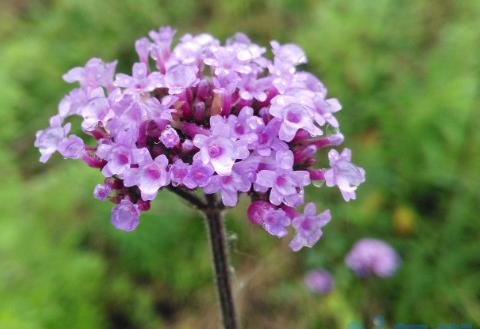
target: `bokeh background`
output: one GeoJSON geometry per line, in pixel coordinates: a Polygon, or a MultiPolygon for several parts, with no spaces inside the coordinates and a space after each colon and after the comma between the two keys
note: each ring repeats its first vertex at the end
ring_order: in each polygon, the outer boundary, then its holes
{"type": "Polygon", "coordinates": [[[142,0],[0,0],[0,329],[168,328],[216,328],[218,318],[205,226],[196,213],[167,192],[162,192],[149,213],[145,213],[137,231],[127,234],[115,230],[109,223],[111,205],[94,200],[91,193],[102,174],[73,161],[65,161],[57,155],[46,165],[40,165],[33,144],[35,131],[46,126],[60,99],[70,88],[60,76],[73,66],[83,65],[89,57],[97,56],[107,60],[120,59],[119,70],[126,71],[135,59],[133,42],[151,29],[169,24],[182,33],[207,31],[222,39],[240,30],[249,34],[254,41],[265,44],[273,38],[281,42],[296,42],[305,49],[309,59],[306,69],[316,73],[329,88],[330,95],[339,98],[345,108],[339,115],[348,148],[352,148],[355,162],[367,169],[367,179],[354,202],[344,203],[336,189],[309,189],[306,198],[331,209],[334,217],[316,248],[295,254],[288,249],[287,241],[278,240],[249,224],[245,217],[246,201],[229,213],[227,222],[236,279],[235,289],[244,328],[346,328],[351,321],[360,320],[363,304],[385,317],[386,323],[423,323],[432,328],[448,322],[480,324],[480,92],[480,1],[426,0],[407,1],[389,0],[324,1],[186,0],[166,1],[142,0]],[[393,278],[370,283],[370,298],[365,298],[361,282],[344,266],[344,257],[355,241],[364,236],[382,238],[397,248],[403,265],[393,278]],[[336,289],[328,296],[313,295],[303,286],[303,273],[318,266],[330,270],[336,279],[336,289]]]}

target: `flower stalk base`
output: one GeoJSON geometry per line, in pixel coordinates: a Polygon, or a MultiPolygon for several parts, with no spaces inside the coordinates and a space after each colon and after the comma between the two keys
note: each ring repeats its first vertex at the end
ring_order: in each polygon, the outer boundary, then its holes
{"type": "Polygon", "coordinates": [[[228,244],[226,240],[223,214],[220,209],[207,209],[205,213],[214,266],[215,278],[224,327],[226,329],[237,329],[237,324],[230,277],[230,267],[228,257],[228,244]]]}
{"type": "Polygon", "coordinates": [[[205,194],[206,202],[201,198],[194,194],[181,188],[172,186],[168,189],[174,193],[203,214],[207,224],[207,228],[212,254],[214,268],[214,272],[223,324],[224,329],[236,329],[238,328],[230,276],[230,268],[228,256],[228,244],[225,232],[223,211],[224,207],[217,199],[216,194],[205,194]]]}

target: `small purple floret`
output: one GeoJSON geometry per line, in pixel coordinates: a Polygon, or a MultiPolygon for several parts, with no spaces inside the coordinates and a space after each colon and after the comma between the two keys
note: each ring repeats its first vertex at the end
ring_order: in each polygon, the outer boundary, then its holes
{"type": "Polygon", "coordinates": [[[166,148],[173,148],[177,146],[180,142],[180,139],[178,134],[176,130],[169,126],[165,128],[165,130],[161,133],[160,140],[166,148]]]}
{"type": "Polygon", "coordinates": [[[271,189],[269,199],[271,203],[278,206],[282,203],[284,203],[289,206],[297,206],[303,202],[303,192],[302,188],[310,183],[310,177],[308,171],[293,171],[293,153],[290,151],[279,151],[276,155],[276,166],[275,170],[262,170],[258,172],[257,178],[255,184],[262,189],[271,189]]]}
{"type": "Polygon", "coordinates": [[[327,210],[317,215],[315,204],[311,203],[305,205],[304,214],[293,219],[292,224],[296,231],[296,234],[290,244],[290,248],[294,251],[298,251],[304,247],[313,247],[323,234],[322,228],[331,220],[331,214],[329,210],[327,210]]]}
{"type": "Polygon", "coordinates": [[[365,172],[363,168],[358,167],[351,163],[351,151],[352,150],[345,148],[340,155],[336,150],[331,150],[328,154],[331,168],[326,170],[324,174],[326,185],[330,187],[337,185],[340,190],[345,201],[348,201],[356,198],[355,192],[358,186],[365,181],[365,172]]]}
{"type": "Polygon", "coordinates": [[[110,186],[105,184],[97,184],[95,187],[94,192],[94,196],[96,199],[103,200],[107,199],[111,191],[112,190],[110,186]]]}
{"type": "Polygon", "coordinates": [[[66,158],[77,159],[81,158],[84,153],[85,149],[83,140],[79,137],[74,135],[70,135],[69,137],[63,139],[58,145],[58,152],[66,158]]]}
{"type": "Polygon", "coordinates": [[[214,174],[214,170],[209,164],[204,164],[200,161],[194,161],[190,168],[189,168],[187,176],[183,178],[183,183],[187,188],[192,189],[199,187],[205,187],[210,181],[211,176],[214,174]]]}
{"type": "Polygon", "coordinates": [[[124,199],[116,206],[112,210],[112,223],[117,229],[125,231],[132,231],[138,226],[139,222],[139,211],[136,205],[128,200],[124,199]]]}
{"type": "Polygon", "coordinates": [[[267,202],[262,200],[258,200],[251,203],[248,209],[247,213],[247,217],[252,224],[258,225],[262,225],[265,219],[266,213],[274,208],[273,207],[269,202],[267,202]]]}
{"type": "Polygon", "coordinates": [[[266,231],[270,234],[277,237],[281,238],[287,235],[288,233],[287,227],[290,225],[291,221],[284,211],[280,209],[273,209],[266,211],[263,220],[263,226],[266,231]]]}

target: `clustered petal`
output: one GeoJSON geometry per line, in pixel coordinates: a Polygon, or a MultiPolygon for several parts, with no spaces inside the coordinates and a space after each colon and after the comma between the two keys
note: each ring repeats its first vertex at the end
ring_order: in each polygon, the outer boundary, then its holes
{"type": "Polygon", "coordinates": [[[241,193],[246,193],[252,200],[247,216],[250,221],[272,235],[281,238],[287,236],[290,230],[296,231],[290,246],[295,252],[305,246],[312,247],[322,235],[322,228],[331,218],[328,210],[317,215],[313,203],[306,204],[303,214],[295,209],[304,205],[304,188],[316,180],[325,181],[327,186],[338,186],[345,200],[354,199],[357,186],[365,180],[364,170],[352,164],[350,150],[346,149],[340,154],[333,149],[328,152],[330,168],[315,167],[317,156],[344,142],[335,115],[342,107],[336,99],[328,98],[325,86],[312,74],[299,70],[298,66],[308,62],[304,51],[296,45],[271,42],[272,59],[267,49],[252,42],[245,34],[237,33],[223,44],[209,34],[183,35],[177,45],[171,45],[175,31],[167,26],[135,41],[135,50],[139,58],[129,73],[115,73],[117,61],[105,62],[97,58],[90,59],[84,66],[71,69],[63,77],[67,83],[79,83],[60,102],[57,115],[51,118],[49,127],[37,133],[35,143],[41,154],[40,161],[45,162],[57,151],[65,158],[80,159],[90,166],[101,170],[105,181],[95,187],[94,196],[101,200],[107,199],[116,204],[112,212],[112,223],[121,230],[130,231],[138,225],[141,212],[147,211],[160,190],[170,188],[190,190],[201,189],[207,194],[219,193],[224,207],[235,207],[241,193]],[[80,129],[96,143],[88,146],[81,136],[69,134],[72,125],[67,121],[72,115],[82,118],[80,129]]]}

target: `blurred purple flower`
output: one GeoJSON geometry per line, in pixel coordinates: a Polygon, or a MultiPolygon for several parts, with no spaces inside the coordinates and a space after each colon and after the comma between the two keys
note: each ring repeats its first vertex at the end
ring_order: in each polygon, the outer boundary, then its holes
{"type": "Polygon", "coordinates": [[[334,287],[334,279],[328,271],[321,269],[317,269],[307,273],[304,278],[304,282],[307,287],[311,292],[321,294],[329,294],[334,287]]]}
{"type": "Polygon", "coordinates": [[[366,238],[359,241],[355,244],[345,259],[347,266],[351,268],[358,276],[365,277],[371,274],[384,278],[392,276],[400,264],[400,258],[394,249],[388,244],[382,240],[370,239],[366,238]]]}

